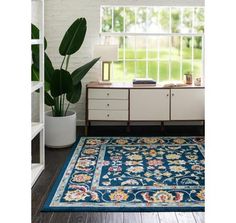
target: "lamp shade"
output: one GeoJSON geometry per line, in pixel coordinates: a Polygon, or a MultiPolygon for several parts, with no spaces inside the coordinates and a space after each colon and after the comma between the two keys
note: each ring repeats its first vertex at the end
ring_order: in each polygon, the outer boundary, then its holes
{"type": "Polygon", "coordinates": [[[94,48],[94,57],[101,57],[101,61],[114,61],[118,60],[118,45],[95,45],[94,48]]]}

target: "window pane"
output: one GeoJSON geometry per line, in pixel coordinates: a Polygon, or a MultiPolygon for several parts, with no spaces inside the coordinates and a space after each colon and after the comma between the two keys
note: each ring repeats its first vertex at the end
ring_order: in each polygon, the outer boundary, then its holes
{"type": "Polygon", "coordinates": [[[180,62],[178,61],[172,61],[171,64],[171,80],[180,80],[180,62]]]}
{"type": "Polygon", "coordinates": [[[126,37],[125,38],[125,58],[128,59],[135,59],[135,37],[133,36],[128,36],[126,37]]]}
{"type": "Polygon", "coordinates": [[[150,8],[147,8],[147,32],[152,33],[158,33],[156,32],[161,31],[159,30],[158,17],[158,8],[154,7],[150,8]]]}
{"type": "Polygon", "coordinates": [[[180,61],[181,57],[180,46],[180,40],[181,40],[180,36],[174,36],[170,37],[171,39],[171,58],[172,60],[176,60],[180,61]]]}
{"type": "Polygon", "coordinates": [[[171,25],[172,25],[171,29],[172,33],[179,33],[180,31],[180,27],[181,23],[180,18],[181,13],[180,15],[180,9],[178,8],[172,8],[171,11],[171,25]]]}
{"type": "Polygon", "coordinates": [[[156,80],[157,78],[157,61],[149,61],[148,64],[148,77],[153,79],[156,80]]]}
{"type": "Polygon", "coordinates": [[[157,46],[158,48],[158,41],[157,37],[148,37],[147,45],[148,49],[148,59],[157,59],[158,57],[157,46]]]}
{"type": "Polygon", "coordinates": [[[183,20],[182,29],[182,33],[190,33],[192,32],[192,28],[193,14],[193,9],[191,8],[185,8],[183,12],[183,20]]]}
{"type": "Polygon", "coordinates": [[[201,36],[197,36],[195,37],[194,38],[194,59],[201,59],[202,57],[202,38],[201,36]]]}
{"type": "Polygon", "coordinates": [[[123,81],[124,71],[124,65],[122,61],[117,61],[113,63],[113,70],[112,81],[117,82],[121,82],[123,81]]]}
{"type": "Polygon", "coordinates": [[[145,62],[141,61],[137,61],[136,64],[137,73],[137,77],[141,78],[145,78],[146,76],[146,62],[144,61],[145,62]]]}
{"type": "Polygon", "coordinates": [[[102,10],[102,32],[110,32],[112,28],[112,9],[109,7],[103,7],[102,10]]]}
{"type": "Polygon", "coordinates": [[[161,28],[160,32],[169,32],[170,30],[170,12],[169,8],[163,8],[160,10],[160,14],[159,21],[161,27],[160,30],[161,28]]]}
{"type": "Polygon", "coordinates": [[[194,30],[195,33],[203,33],[204,31],[204,9],[202,8],[195,8],[194,11],[194,19],[195,23],[194,30]]]}
{"type": "Polygon", "coordinates": [[[169,37],[165,37],[167,36],[163,37],[160,37],[159,40],[159,56],[160,60],[169,60],[169,37]]]}
{"type": "Polygon", "coordinates": [[[128,32],[133,32],[134,34],[135,30],[135,9],[133,8],[125,8],[125,31],[128,32]]]}
{"type": "Polygon", "coordinates": [[[138,36],[136,38],[136,59],[146,59],[146,37],[142,37],[138,36]]]}
{"type": "Polygon", "coordinates": [[[125,65],[126,69],[125,81],[128,82],[132,82],[132,81],[135,77],[135,62],[133,61],[126,61],[125,65]]]}
{"type": "Polygon", "coordinates": [[[137,11],[137,15],[136,28],[136,32],[145,32],[146,30],[146,15],[147,17],[146,8],[144,7],[139,7],[137,11]]]}
{"type": "Polygon", "coordinates": [[[192,37],[183,37],[183,47],[182,45],[183,49],[182,47],[183,51],[183,59],[191,59],[192,57],[192,46],[191,48],[192,44],[192,37]]]}
{"type": "Polygon", "coordinates": [[[167,61],[160,61],[159,70],[160,68],[159,73],[159,80],[161,81],[165,81],[169,79],[169,62],[167,61]]]}
{"type": "Polygon", "coordinates": [[[184,60],[183,63],[182,71],[182,75],[187,74],[185,73],[191,72],[191,60],[184,60]]]}
{"type": "Polygon", "coordinates": [[[193,75],[194,79],[196,77],[201,77],[202,75],[202,61],[200,60],[195,60],[194,62],[193,75]]]}
{"type": "Polygon", "coordinates": [[[122,7],[115,7],[114,9],[114,13],[113,11],[114,15],[113,26],[114,32],[123,32],[124,30],[124,8],[122,7]]]}

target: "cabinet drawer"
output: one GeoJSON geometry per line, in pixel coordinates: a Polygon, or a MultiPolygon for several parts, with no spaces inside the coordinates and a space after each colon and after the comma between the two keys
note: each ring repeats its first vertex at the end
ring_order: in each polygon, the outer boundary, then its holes
{"type": "Polygon", "coordinates": [[[128,110],[128,100],[102,100],[104,99],[99,100],[93,99],[89,99],[88,104],[88,109],[94,109],[111,110],[128,110]]]}
{"type": "Polygon", "coordinates": [[[126,89],[88,89],[88,98],[91,99],[128,99],[128,90],[126,89]]]}
{"type": "Polygon", "coordinates": [[[110,120],[114,120],[112,121],[119,120],[124,121],[128,120],[128,111],[124,111],[120,110],[121,111],[113,110],[88,110],[89,114],[88,116],[89,120],[105,120],[103,121],[110,120]]]}

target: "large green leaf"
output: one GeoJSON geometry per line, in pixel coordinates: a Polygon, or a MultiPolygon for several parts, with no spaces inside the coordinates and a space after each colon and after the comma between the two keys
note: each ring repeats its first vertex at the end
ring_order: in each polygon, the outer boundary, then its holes
{"type": "MultiPolygon", "coordinates": [[[[33,63],[31,67],[31,80],[34,81],[39,81],[39,71],[37,67],[36,67],[34,63],[33,63]]],[[[50,89],[50,83],[45,80],[44,83],[44,89],[45,91],[49,91],[50,89]]],[[[38,90],[37,92],[39,92],[38,90]]]]}
{"type": "Polygon", "coordinates": [[[45,104],[49,106],[54,106],[55,104],[54,100],[50,95],[49,93],[45,92],[45,104]]]}
{"type": "Polygon", "coordinates": [[[71,92],[73,87],[72,80],[70,73],[68,71],[61,69],[56,69],[53,74],[52,77],[50,84],[51,94],[53,97],[57,97],[61,95],[66,93],[71,92]]]}
{"type": "Polygon", "coordinates": [[[69,102],[73,104],[79,101],[79,100],[81,96],[82,86],[81,82],[80,81],[77,85],[73,86],[73,88],[71,92],[67,93],[66,98],[69,102]]]}
{"type": "Polygon", "coordinates": [[[35,64],[33,63],[31,66],[31,80],[34,81],[39,81],[39,71],[35,64]]]}
{"type": "Polygon", "coordinates": [[[45,81],[48,81],[46,82],[51,83],[52,76],[54,72],[54,68],[51,61],[46,53],[44,55],[44,67],[45,77],[45,81]]]}
{"type": "MultiPolygon", "coordinates": [[[[31,39],[39,39],[40,37],[40,32],[38,28],[33,24],[31,24],[31,39]]],[[[44,49],[48,48],[47,47],[47,41],[45,37],[44,39],[44,49]]],[[[32,48],[36,48],[37,45],[33,45],[32,48]]]]}
{"type": "MultiPolygon", "coordinates": [[[[51,82],[52,76],[54,72],[54,69],[51,61],[47,54],[45,52],[44,57],[44,66],[45,78],[45,82],[46,80],[49,84],[51,82]]],[[[33,51],[32,55],[33,63],[35,67],[39,70],[39,54],[35,54],[33,51]]]]}
{"type": "Polygon", "coordinates": [[[63,56],[67,55],[71,55],[78,51],[82,44],[84,40],[87,28],[86,21],[86,19],[84,18],[79,18],[71,25],[65,34],[60,45],[59,49],[59,53],[63,56]]]}
{"type": "Polygon", "coordinates": [[[77,85],[87,73],[94,65],[100,58],[96,58],[86,64],[82,66],[77,69],[71,74],[73,82],[73,85],[77,85]]]}

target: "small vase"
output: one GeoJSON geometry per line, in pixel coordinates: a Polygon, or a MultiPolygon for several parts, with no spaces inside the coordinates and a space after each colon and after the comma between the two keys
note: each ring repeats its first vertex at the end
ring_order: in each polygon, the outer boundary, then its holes
{"type": "Polygon", "coordinates": [[[185,83],[189,85],[192,85],[192,74],[186,74],[185,77],[185,83]]]}

